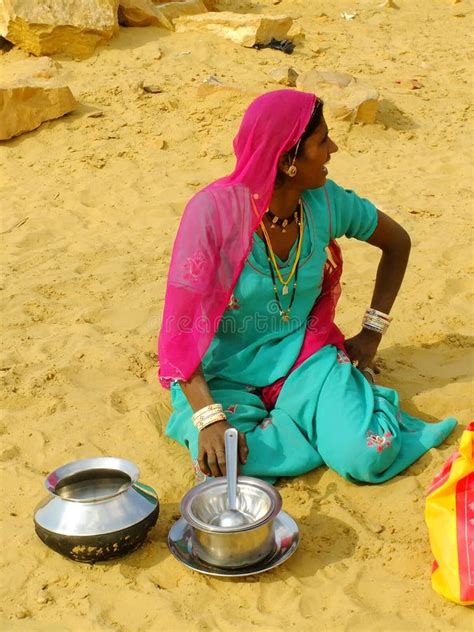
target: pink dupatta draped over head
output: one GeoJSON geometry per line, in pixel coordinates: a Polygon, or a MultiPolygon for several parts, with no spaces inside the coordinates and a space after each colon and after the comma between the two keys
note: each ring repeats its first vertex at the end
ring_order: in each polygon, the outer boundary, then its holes
{"type": "Polygon", "coordinates": [[[198,367],[212,340],[252,246],[253,235],[269,205],[272,196],[280,155],[294,146],[302,135],[312,115],[316,102],[316,95],[292,90],[280,90],[265,94],[254,100],[246,111],[234,143],[236,166],[232,174],[214,182],[197,193],[186,206],[174,244],[169,271],[158,349],[160,383],[167,389],[176,380],[189,380],[198,367]]]}
{"type": "Polygon", "coordinates": [[[199,365],[212,340],[252,245],[252,237],[270,203],[280,155],[294,146],[304,131],[311,117],[316,101],[315,95],[291,90],[279,90],[262,95],[253,101],[246,111],[233,144],[237,162],[232,174],[209,185],[195,195],[186,206],[174,244],[169,271],[158,349],[160,383],[167,388],[176,380],[188,380],[199,365]]]}

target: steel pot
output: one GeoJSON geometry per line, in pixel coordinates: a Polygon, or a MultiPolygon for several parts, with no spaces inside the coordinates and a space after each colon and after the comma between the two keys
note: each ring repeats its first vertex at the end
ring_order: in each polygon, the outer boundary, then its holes
{"type": "Polygon", "coordinates": [[[192,528],[192,539],[193,551],[204,563],[223,568],[239,568],[258,563],[272,553],[274,546],[274,534],[273,523],[275,518],[281,510],[282,502],[279,492],[273,487],[258,479],[250,477],[238,477],[238,497],[237,508],[248,517],[249,523],[236,528],[221,527],[214,524],[218,517],[227,507],[227,485],[224,477],[205,482],[196,486],[183,497],[180,508],[182,516],[192,528]]]}
{"type": "Polygon", "coordinates": [[[36,507],[34,518],[36,532],[43,542],[59,553],[81,562],[98,562],[121,556],[138,548],[143,542],[148,532],[156,523],[159,513],[159,501],[154,489],[138,482],[139,470],[133,463],[119,458],[99,457],[72,462],[57,469],[46,478],[45,485],[50,495],[36,507]]]}

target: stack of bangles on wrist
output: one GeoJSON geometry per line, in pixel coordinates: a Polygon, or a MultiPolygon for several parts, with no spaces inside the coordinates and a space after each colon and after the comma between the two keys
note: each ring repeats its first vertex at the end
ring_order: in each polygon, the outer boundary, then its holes
{"type": "Polygon", "coordinates": [[[209,426],[220,421],[226,420],[226,416],[223,410],[223,406],[220,404],[211,404],[195,412],[192,416],[192,421],[196,428],[200,431],[209,426]]]}
{"type": "Polygon", "coordinates": [[[362,369],[362,373],[363,373],[370,376],[370,382],[375,383],[375,373],[372,368],[368,367],[364,367],[366,368],[362,369]]]}
{"type": "Polygon", "coordinates": [[[375,309],[371,308],[367,308],[362,323],[363,328],[382,334],[385,334],[392,319],[389,315],[375,309]]]}

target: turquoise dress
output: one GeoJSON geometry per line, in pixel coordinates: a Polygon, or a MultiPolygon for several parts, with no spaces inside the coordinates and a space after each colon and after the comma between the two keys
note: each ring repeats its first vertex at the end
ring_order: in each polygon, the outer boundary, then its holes
{"type": "MultiPolygon", "coordinates": [[[[385,481],[404,470],[428,450],[442,442],[457,424],[451,417],[437,424],[428,424],[400,410],[398,395],[394,390],[370,384],[344,353],[330,344],[311,356],[287,377],[273,410],[267,411],[259,395],[259,390],[287,374],[298,356],[304,339],[307,318],[320,293],[328,243],[331,239],[344,236],[367,241],[377,226],[377,210],[369,201],[329,181],[324,188],[304,192],[305,229],[298,275],[298,282],[290,320],[283,323],[274,296],[272,280],[263,240],[254,232],[252,249],[236,284],[231,302],[223,317],[202,363],[203,371],[214,399],[224,407],[229,423],[245,434],[249,451],[247,463],[241,467],[241,474],[260,477],[272,483],[277,477],[299,475],[325,464],[349,480],[376,483],[385,481]],[[330,210],[325,199],[328,192],[330,210]]],[[[165,433],[188,448],[197,474],[198,433],[191,420],[192,410],[178,383],[170,387],[173,410],[165,433]]],[[[286,261],[276,258],[284,278],[289,274],[296,252],[296,242],[286,261]]],[[[290,301],[292,282],[285,297],[277,280],[281,304],[285,310],[290,301]]]]}

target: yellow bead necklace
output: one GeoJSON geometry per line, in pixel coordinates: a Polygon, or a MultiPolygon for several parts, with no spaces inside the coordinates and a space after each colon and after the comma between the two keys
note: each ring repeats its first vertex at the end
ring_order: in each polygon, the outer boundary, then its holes
{"type": "Polygon", "coordinates": [[[278,278],[283,287],[282,294],[287,296],[288,292],[288,286],[294,276],[300,260],[303,239],[304,231],[304,215],[301,201],[299,202],[300,210],[299,237],[296,255],[292,268],[288,277],[284,279],[281,274],[277,263],[275,257],[268,233],[262,221],[260,224],[266,240],[270,254],[271,259],[278,278]]]}

